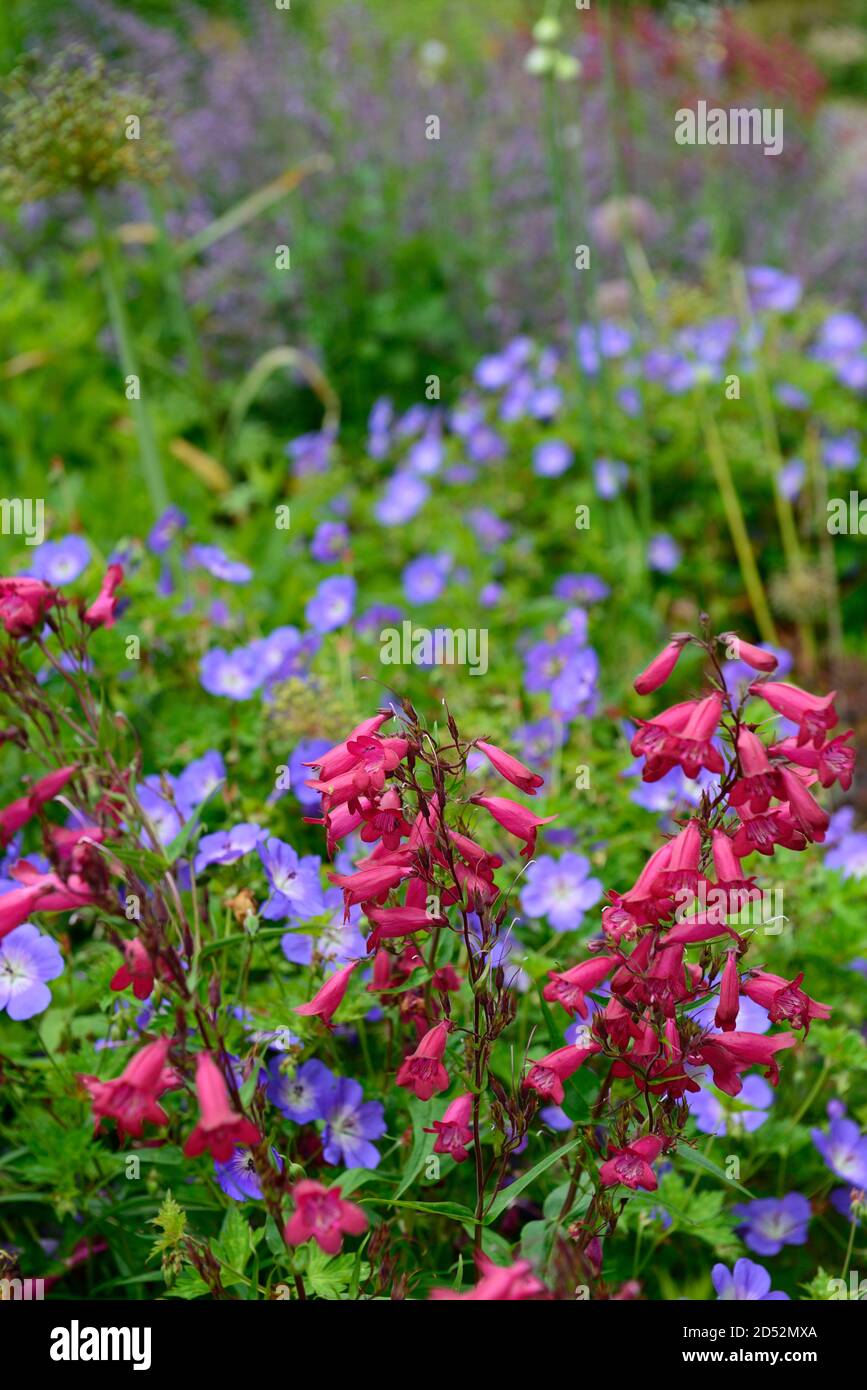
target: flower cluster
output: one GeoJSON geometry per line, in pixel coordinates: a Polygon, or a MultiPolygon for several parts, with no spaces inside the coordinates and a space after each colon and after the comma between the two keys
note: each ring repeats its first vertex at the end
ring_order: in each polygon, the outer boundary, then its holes
{"type": "Polygon", "coordinates": [[[591,943],[591,955],[568,970],[552,971],[543,995],[577,1019],[573,1041],[534,1062],[523,1084],[547,1100],[562,1104],[569,1077],[595,1056],[608,1060],[611,1081],[628,1081],[643,1098],[645,1109],[636,1134],[623,1118],[613,1126],[608,1157],[599,1169],[602,1185],[654,1189],[658,1183],[652,1165],[663,1149],[672,1148],[685,1118],[684,1103],[709,1083],[729,1097],[741,1094],[745,1071],[759,1065],[774,1085],[779,1077],[779,1054],[796,1044],[795,1032],[830,1016],[830,1009],[808,996],[802,971],[790,980],[742,962],[749,945],[728,919],[741,923],[744,911],[761,902],[761,893],[742,863],[755,850],[768,857],[780,849],[799,851],[823,839],[829,820],[811,790],[815,785],[850,784],[854,757],[846,735],[830,736],[838,721],[832,694],[821,698],[770,678],[778,664],[775,655],[726,633],[714,638],[677,634],[635,681],[636,692],[645,696],[666,683],[690,643],[704,650],[712,671],[709,691],[641,721],[630,746],[642,763],[642,780],[653,783],[677,768],[691,780],[703,769],[710,775],[695,810],[651,856],[631,889],[610,892],[602,916],[603,936],[591,943]],[[742,692],[730,693],[720,663],[721,648],[751,668],[755,678],[742,692]],[[781,1031],[766,1035],[740,1026],[744,1000],[759,1006],[781,1031]],[[791,724],[791,735],[766,743],[759,700],[791,724]],[[587,996],[604,988],[607,998],[603,1009],[587,996]]]}

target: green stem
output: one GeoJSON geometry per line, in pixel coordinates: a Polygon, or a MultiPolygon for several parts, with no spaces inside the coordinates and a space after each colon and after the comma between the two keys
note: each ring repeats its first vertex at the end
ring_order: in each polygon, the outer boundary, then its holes
{"type": "Polygon", "coordinates": [[[764,587],[755,558],[738,496],[718,427],[703,398],[699,397],[697,402],[700,413],[708,456],[722,502],[744,585],[762,638],[768,643],[776,645],[777,635],[764,587]]]}
{"type": "Polygon", "coordinates": [[[168,292],[168,306],[175,332],[185,354],[190,378],[204,416],[210,447],[215,447],[217,439],[217,427],[213,412],[213,394],[208,382],[201,347],[191,313],[184,294],[176,253],[168,234],[162,201],[157,191],[152,188],[148,200],[156,231],[156,248],[160,273],[168,292]]]}
{"type": "Polygon", "coordinates": [[[169,497],[160,462],[150,414],[142,390],[142,380],[124,298],[121,273],[113,241],[97,198],[92,195],[87,202],[94,222],[101,259],[101,271],[110,321],[120,358],[122,370],[125,377],[135,376],[138,380],[139,397],[130,401],[138,440],[142,471],[155,515],[159,516],[169,506],[169,497]]]}

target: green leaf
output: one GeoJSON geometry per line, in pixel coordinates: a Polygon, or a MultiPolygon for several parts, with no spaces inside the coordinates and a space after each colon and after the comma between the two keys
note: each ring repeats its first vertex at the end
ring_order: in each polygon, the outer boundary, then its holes
{"type": "Polygon", "coordinates": [[[169,864],[174,864],[184,851],[201,824],[204,811],[215,794],[223,785],[222,781],[213,787],[203,802],[198,806],[193,814],[178,834],[165,849],[164,853],[169,864]]]}
{"type": "MultiPolygon", "coordinates": [[[[212,1242],[214,1252],[220,1262],[239,1274],[243,1274],[245,1266],[252,1252],[253,1245],[250,1227],[237,1206],[233,1205],[226,1213],[221,1230],[219,1239],[212,1242]]],[[[224,1277],[223,1283],[231,1282],[224,1277]]]]}
{"type": "MultiPolygon", "coordinates": [[[[349,1289],[355,1275],[356,1255],[350,1254],[330,1257],[320,1250],[318,1246],[311,1244],[304,1276],[307,1287],[320,1298],[333,1301],[340,1300],[342,1295],[349,1289]]],[[[369,1265],[362,1264],[359,1271],[359,1280],[367,1279],[369,1272],[369,1265]]]]}
{"type": "Polygon", "coordinates": [[[528,1187],[535,1179],[576,1148],[582,1141],[579,1137],[554,1150],[529,1170],[520,1176],[510,1185],[497,1194],[485,1218],[485,1224],[489,1224],[496,1220],[518,1195],[528,1187]]]}
{"type": "Polygon", "coordinates": [[[694,1149],[685,1146],[678,1150],[677,1158],[686,1166],[699,1170],[736,1189],[752,1200],[753,1195],[746,1187],[736,1180],[729,1178],[721,1167],[704,1154],[694,1149]]]}

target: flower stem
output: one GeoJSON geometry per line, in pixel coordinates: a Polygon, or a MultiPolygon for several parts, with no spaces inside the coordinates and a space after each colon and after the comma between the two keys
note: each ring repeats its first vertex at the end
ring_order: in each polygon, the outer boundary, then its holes
{"type": "Polygon", "coordinates": [[[130,401],[138,442],[143,476],[155,515],[160,515],[169,505],[169,497],[160,462],[150,413],[141,390],[141,376],[124,298],[121,273],[113,241],[97,198],[93,195],[87,202],[94,222],[101,259],[101,271],[109,318],[119,354],[124,377],[138,377],[138,395],[130,401]]]}
{"type": "Polygon", "coordinates": [[[745,588],[761,635],[766,642],[776,645],[777,635],[764,587],[755,558],[738,496],[718,427],[703,398],[698,400],[707,453],[720,495],[745,588]]]}

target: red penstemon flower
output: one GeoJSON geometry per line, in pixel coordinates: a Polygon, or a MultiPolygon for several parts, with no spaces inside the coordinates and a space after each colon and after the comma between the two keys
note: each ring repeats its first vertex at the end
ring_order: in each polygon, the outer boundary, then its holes
{"type": "Polygon", "coordinates": [[[232,1109],[225,1080],[219,1067],[210,1053],[202,1052],[196,1057],[196,1087],[201,1117],[183,1146],[186,1157],[195,1157],[208,1150],[217,1162],[226,1162],[232,1157],[236,1145],[248,1145],[260,1143],[261,1136],[252,1122],[232,1109]]]}

